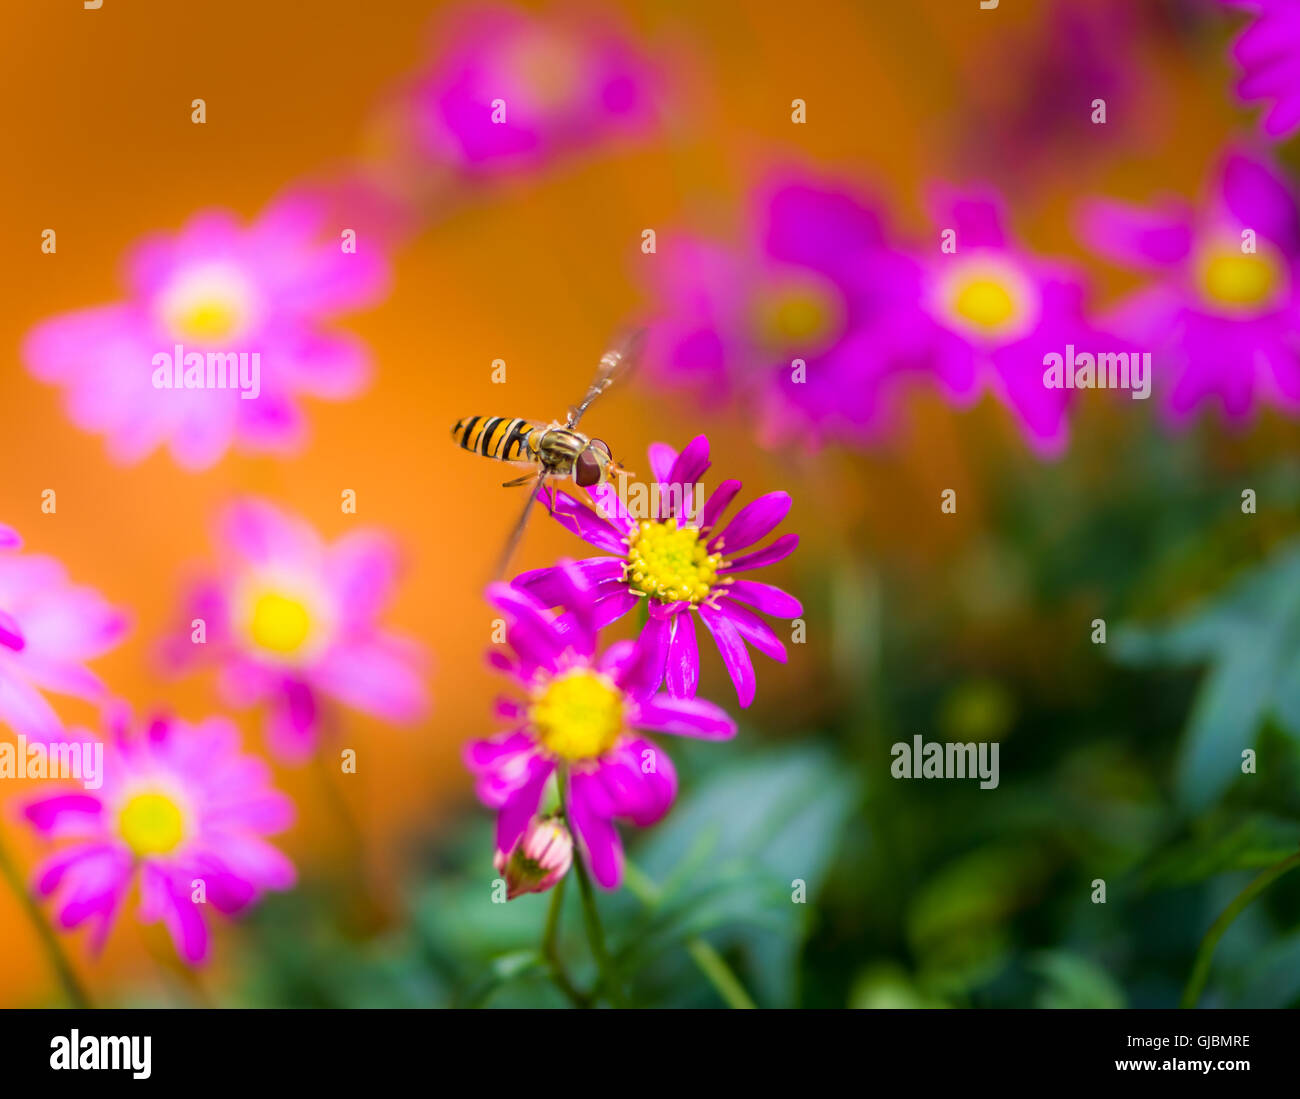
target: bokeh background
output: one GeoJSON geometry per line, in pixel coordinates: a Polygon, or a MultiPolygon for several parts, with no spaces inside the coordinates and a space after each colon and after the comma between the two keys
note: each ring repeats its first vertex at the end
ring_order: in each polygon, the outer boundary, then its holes
{"type": "MultiPolygon", "coordinates": [[[[349,712],[340,739],[359,750],[359,773],[337,784],[362,832],[352,835],[312,768],[276,767],[276,783],[298,803],[299,823],[279,841],[300,867],[300,887],[219,928],[213,962],[195,975],[174,962],[162,931],[121,919],[99,958],[75,934],[62,940],[100,1003],[336,1005],[549,1004],[563,1002],[543,980],[512,977],[509,959],[541,934],[543,897],[492,906],[490,816],[474,804],[460,749],[493,729],[484,582],[521,502],[492,467],[451,447],[447,426],[466,414],[556,416],[577,399],[613,332],[648,308],[641,230],[655,227],[663,253],[677,228],[738,240],[754,182],[772,165],[796,164],[858,183],[912,233],[929,233],[923,194],[933,182],[990,181],[1006,193],[1017,232],[1037,252],[1076,259],[1103,300],[1136,281],[1085,255],[1067,213],[1080,196],[1195,195],[1226,141],[1254,127],[1231,93],[1233,16],[1211,3],[1068,4],[1100,39],[1058,38],[1059,4],[933,0],[803,5],[618,3],[599,12],[658,64],[667,106],[650,135],[600,144],[533,172],[429,197],[416,222],[391,239],[392,290],[379,305],[339,322],[373,349],[375,381],[357,400],[308,402],[309,444],[290,460],[232,455],[202,474],[180,470],[165,452],[124,468],[65,417],[59,392],[28,375],[18,353],[25,333],[43,317],[120,297],[122,255],[136,239],[216,205],[250,217],[294,180],[332,180],[392,149],[384,118],[396,87],[437,60],[441,6],[421,0],[266,5],[258,0],[106,0],[102,9],[24,0],[7,6],[0,121],[11,155],[0,185],[3,270],[0,517],[133,617],[129,640],[93,666],[124,700],[193,717],[225,711],[210,675],[164,679],[154,658],[189,574],[212,555],[211,519],[233,495],[254,492],[306,517],[329,539],[361,523],[389,530],[404,550],[405,574],[386,621],[429,646],[432,716],[404,730],[349,712]],[[1077,103],[1096,80],[1112,91],[1104,135],[1077,103]],[[794,96],[810,104],[809,125],[790,124],[794,96]],[[44,228],[58,229],[58,254],[40,253],[44,228]],[[341,490],[357,491],[357,515],[340,513],[341,490]],[[189,121],[195,96],[207,100],[207,124],[189,121]],[[58,491],[57,515],[40,513],[44,489],[58,491]],[[507,360],[509,383],[491,384],[495,358],[507,360]]],[[[743,477],[749,492],[789,490],[801,549],[769,577],[803,599],[808,636],[783,667],[760,657],[758,702],[740,715],[717,657],[705,648],[703,692],[738,713],[742,735],[730,745],[669,745],[682,770],[681,804],[629,847],[649,873],[687,875],[679,909],[648,914],[625,891],[602,902],[612,938],[644,961],[635,982],[644,1003],[716,1004],[680,944],[688,930],[708,935],[764,1005],[1154,1005],[1176,1003],[1204,930],[1252,874],[1300,841],[1297,743],[1261,718],[1261,774],[1192,809],[1176,791],[1177,760],[1206,668],[1137,666],[1090,642],[1091,621],[1166,623],[1265,560],[1297,529],[1296,424],[1270,411],[1232,431],[1213,416],[1170,435],[1150,402],[1081,400],[1064,458],[1040,461],[994,399],[962,411],[920,388],[891,437],[871,447],[763,447],[746,410],[662,385],[649,369],[604,397],[586,421],[638,473],[648,444],[710,434],[717,476],[743,477]],[[1000,788],[891,780],[889,745],[915,736],[1002,742],[1000,788]],[[1240,488],[1259,491],[1259,515],[1241,515],[1240,488]],[[809,883],[807,905],[788,903],[793,878],[809,883]],[[957,516],[938,510],[945,488],[958,490],[957,516]],[[1110,885],[1105,906],[1090,902],[1095,878],[1110,885]]],[[[1300,998],[1300,891],[1284,880],[1224,938],[1209,989],[1213,1003],[1284,1006],[1300,998]]],[[[59,992],[23,907],[0,890],[0,998],[7,1006],[58,1003],[59,992]]],[[[577,551],[570,536],[538,516],[515,564],[535,568],[577,551]]],[[[22,867],[34,865],[40,847],[8,810],[1,826],[22,867]]],[[[236,713],[248,746],[262,748],[260,714],[236,713]]],[[[575,970],[584,957],[576,911],[568,912],[575,970]]],[[[93,722],[90,705],[59,702],[68,721],[93,722]]]]}

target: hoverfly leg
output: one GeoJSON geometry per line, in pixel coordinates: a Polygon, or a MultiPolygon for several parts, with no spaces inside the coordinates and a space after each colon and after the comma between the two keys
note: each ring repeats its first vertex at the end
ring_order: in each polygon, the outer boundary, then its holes
{"type": "Polygon", "coordinates": [[[528,483],[535,480],[535,475],[531,473],[511,481],[504,482],[501,487],[517,487],[528,483]]]}

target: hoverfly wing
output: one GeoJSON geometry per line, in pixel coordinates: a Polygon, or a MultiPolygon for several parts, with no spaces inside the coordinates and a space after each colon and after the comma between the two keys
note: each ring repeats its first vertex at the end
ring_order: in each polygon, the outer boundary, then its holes
{"type": "Polygon", "coordinates": [[[493,573],[493,579],[499,580],[503,578],[510,560],[521,538],[533,506],[546,475],[545,470],[540,470],[530,486],[527,499],[521,514],[504,547],[493,573]]]}
{"type": "Polygon", "coordinates": [[[575,427],[590,405],[615,381],[635,365],[645,334],[645,329],[637,329],[630,332],[602,356],[595,376],[580,404],[570,409],[566,427],[571,429],[575,427]]]}

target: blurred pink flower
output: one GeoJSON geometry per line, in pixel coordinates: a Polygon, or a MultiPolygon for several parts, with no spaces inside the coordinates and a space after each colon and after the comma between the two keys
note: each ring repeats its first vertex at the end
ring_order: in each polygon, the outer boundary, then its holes
{"type": "Polygon", "coordinates": [[[666,236],[658,254],[647,264],[660,316],[651,326],[645,361],[662,381],[695,389],[707,405],[737,398],[759,411],[761,436],[769,445],[795,438],[815,445],[831,440],[859,444],[874,441],[890,427],[894,384],[904,371],[922,368],[915,326],[898,322],[912,314],[919,283],[919,265],[887,244],[879,213],[849,189],[788,172],[755,192],[749,238],[739,249],[688,236],[666,236]]]}
{"type": "MultiPolygon", "coordinates": [[[[106,696],[102,682],[83,665],[112,649],[123,637],[128,627],[127,616],[109,605],[95,589],[72,585],[62,564],[49,556],[0,553],[0,720],[30,738],[46,740],[58,735],[64,726],[42,693],[42,689],[98,702],[106,696]]],[[[15,549],[22,543],[14,529],[0,525],[0,549],[15,549]]]]}
{"type": "Polygon", "coordinates": [[[928,327],[934,373],[946,395],[960,406],[974,402],[986,389],[1015,414],[1025,440],[1042,458],[1059,456],[1069,440],[1066,414],[1071,391],[1043,385],[1044,355],[1063,354],[1070,342],[1091,353],[1107,339],[1089,324],[1083,310],[1084,289],[1080,277],[1069,269],[1044,260],[1016,244],[1006,233],[1006,217],[1001,201],[991,193],[955,193],[942,190],[937,194],[935,240],[925,267],[919,299],[921,329],[928,327]],[[948,231],[953,250],[944,251],[940,245],[948,231]]]}
{"type": "Polygon", "coordinates": [[[647,672],[656,688],[665,679],[670,697],[695,698],[700,670],[695,615],[711,634],[735,688],[741,707],[749,707],[756,694],[756,677],[747,644],[782,664],[787,659],[784,644],[756,611],[790,620],[802,614],[801,603],[782,589],[739,575],[786,559],[798,545],[798,535],[788,533],[749,553],[738,553],[756,545],[782,523],[792,503],[787,492],[772,492],[753,500],[722,526],[721,517],[743,487],[739,480],[724,480],[695,511],[690,500],[709,465],[709,439],[701,435],[692,440],[680,454],[664,443],[651,445],[649,459],[657,493],[647,497],[652,514],[636,519],[608,482],[586,489],[596,509],[565,493],[554,493],[552,516],[564,527],[608,555],[579,560],[567,568],[545,568],[522,573],[511,583],[549,606],[564,606],[568,571],[575,571],[593,586],[595,619],[600,627],[622,618],[645,598],[648,616],[639,641],[646,648],[647,672]]]}
{"type": "MultiPolygon", "coordinates": [[[[162,920],[180,956],[193,966],[208,956],[209,934],[203,914],[205,902],[224,915],[235,915],[257,900],[264,891],[290,889],[296,878],[291,861],[262,838],[289,828],[295,814],[291,800],[271,788],[269,770],[259,758],[240,754],[237,729],[227,719],[209,718],[196,724],[161,718],[130,734],[124,718],[116,718],[111,739],[104,745],[103,786],[93,790],[79,788],[35,799],[24,806],[24,817],[40,834],[62,845],[36,869],[33,887],[44,898],[56,894],[57,922],[67,930],[93,920],[92,947],[100,949],[133,885],[139,885],[139,922],[147,924],[162,920]]],[[[77,731],[83,743],[96,740],[92,733],[77,731]]]]}
{"type": "Polygon", "coordinates": [[[296,400],[301,394],[339,401],[361,392],[371,371],[368,351],[356,337],[322,328],[331,315],[376,301],[387,286],[387,262],[362,244],[353,254],[341,251],[338,226],[327,223],[324,204],[304,195],[289,195],[274,203],[246,228],[229,211],[213,210],[194,215],[177,236],[150,236],[134,247],[125,265],[130,298],[124,302],[62,314],[38,324],[27,335],[21,355],[36,378],[64,388],[69,416],[79,428],[105,436],[111,457],[120,463],[135,463],[166,443],[177,463],[190,471],[211,467],[233,446],[249,452],[289,452],[302,443],[306,429],[296,400]],[[208,364],[194,366],[206,388],[156,388],[157,355],[173,356],[178,346],[208,364]],[[230,369],[228,355],[245,355],[245,371],[259,355],[258,384],[216,386],[217,372],[230,369]]]}
{"type": "Polygon", "coordinates": [[[613,819],[626,818],[639,827],[655,823],[668,811],[676,794],[676,774],[668,755],[634,731],[642,730],[716,740],[734,737],[736,726],[718,706],[701,699],[672,698],[655,692],[658,680],[645,649],[625,640],[597,653],[597,588],[575,565],[566,562],[557,569],[553,583],[566,612],[552,615],[541,600],[503,583],[488,588],[488,600],[507,617],[507,639],[515,655],[494,651],[488,655],[493,666],[513,678],[528,698],[522,702],[507,698],[498,701],[497,713],[512,726],[506,733],[467,745],[465,763],[477,779],[476,790],[484,804],[498,812],[496,843],[498,852],[513,852],[536,815],[550,777],[558,771],[563,812],[597,883],[615,889],[622,879],[622,845],[613,819]]]}
{"type": "Polygon", "coordinates": [[[1096,251],[1124,265],[1150,273],[1152,281],[1123,303],[1107,321],[1109,327],[1143,343],[1152,353],[1156,377],[1173,375],[1165,390],[1165,410],[1177,423],[1187,422],[1206,402],[1217,401],[1230,421],[1245,421],[1259,402],[1272,403],[1293,414],[1300,410],[1300,358],[1295,345],[1300,329],[1300,211],[1288,180],[1265,160],[1238,152],[1225,156],[1198,210],[1181,200],[1168,200],[1151,209],[1102,199],[1088,204],[1081,210],[1080,233],[1096,251]]]}
{"type": "Polygon", "coordinates": [[[1242,77],[1237,87],[1238,94],[1245,101],[1267,100],[1269,105],[1262,118],[1262,131],[1271,139],[1285,138],[1300,128],[1300,0],[1221,0],[1226,6],[1250,11],[1255,17],[1233,45],[1232,53],[1242,70],[1242,77]]]}
{"type": "Polygon", "coordinates": [[[516,8],[487,6],[463,7],[439,35],[439,54],[428,75],[421,80],[413,94],[418,138],[427,157],[475,174],[534,169],[563,154],[582,150],[612,136],[644,134],[655,121],[651,101],[654,79],[647,63],[619,33],[580,14],[538,16],[516,8]]]}
{"type": "Polygon", "coordinates": [[[204,662],[218,665],[223,696],[234,706],[271,700],[268,733],[271,749],[282,758],[300,761],[314,752],[323,723],[321,698],[330,698],[360,711],[396,723],[411,723],[426,714],[430,704],[421,672],[425,652],[416,642],[381,629],[375,621],[391,598],[397,574],[397,553],[392,540],[376,531],[357,530],[327,545],[309,524],[260,500],[244,499],[227,508],[216,532],[221,556],[220,572],[197,585],[188,599],[182,633],[164,647],[164,657],[174,669],[204,662]],[[203,619],[204,641],[197,644],[190,622],[203,619]]]}

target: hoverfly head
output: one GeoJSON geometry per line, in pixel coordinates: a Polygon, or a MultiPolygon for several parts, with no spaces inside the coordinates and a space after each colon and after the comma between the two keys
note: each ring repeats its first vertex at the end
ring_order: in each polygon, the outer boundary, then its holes
{"type": "Polygon", "coordinates": [[[601,439],[592,439],[584,450],[579,454],[575,464],[574,477],[577,484],[581,487],[590,487],[610,480],[619,467],[613,459],[609,446],[601,439]]]}

